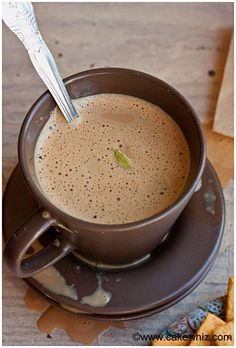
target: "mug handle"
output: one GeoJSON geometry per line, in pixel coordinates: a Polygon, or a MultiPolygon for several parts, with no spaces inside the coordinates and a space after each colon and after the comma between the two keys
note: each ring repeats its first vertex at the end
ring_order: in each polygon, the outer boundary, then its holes
{"type": "Polygon", "coordinates": [[[25,257],[27,251],[35,240],[37,240],[49,227],[57,225],[57,221],[49,215],[46,211],[42,211],[38,209],[31,216],[16,232],[11,235],[6,244],[4,254],[9,267],[18,277],[24,278],[29,277],[54,264],[74,249],[69,242],[63,239],[60,240],[59,246],[55,245],[55,241],[35,254],[29,257],[25,257]]]}

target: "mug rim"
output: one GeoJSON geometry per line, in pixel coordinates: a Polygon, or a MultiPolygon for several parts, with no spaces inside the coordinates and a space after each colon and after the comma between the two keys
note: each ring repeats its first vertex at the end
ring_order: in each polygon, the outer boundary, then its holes
{"type": "Polygon", "coordinates": [[[138,75],[157,83],[166,89],[167,89],[179,99],[179,101],[187,107],[197,129],[198,133],[200,148],[200,154],[199,163],[192,180],[185,191],[170,205],[165,209],[151,216],[141,220],[123,224],[101,224],[78,219],[66,213],[57,207],[47,199],[46,195],[41,192],[35,184],[28,169],[27,161],[24,155],[25,140],[28,127],[32,120],[35,111],[44,101],[45,97],[51,96],[50,92],[47,90],[36,100],[27,113],[20,130],[18,141],[18,154],[20,167],[27,185],[31,192],[38,202],[40,206],[54,216],[58,222],[62,221],[67,223],[69,219],[71,225],[78,225],[82,228],[93,231],[97,230],[116,231],[130,230],[142,227],[149,224],[166,218],[173,210],[178,209],[182,202],[190,193],[198,183],[202,175],[205,166],[206,156],[206,147],[201,122],[189,101],[176,89],[164,81],[156,77],[146,73],[135,70],[115,67],[111,67],[107,68],[99,68],[86,70],[72,75],[62,80],[66,85],[85,77],[115,73],[118,74],[123,73],[135,75],[138,75]]]}

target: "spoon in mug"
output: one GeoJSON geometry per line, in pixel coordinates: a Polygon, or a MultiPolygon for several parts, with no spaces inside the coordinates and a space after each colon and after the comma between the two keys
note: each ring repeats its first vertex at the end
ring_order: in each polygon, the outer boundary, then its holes
{"type": "Polygon", "coordinates": [[[3,2],[3,19],[6,24],[17,36],[24,45],[37,72],[51,93],[57,104],[61,110],[68,123],[69,123],[74,119],[79,117],[73,105],[69,95],[65,87],[52,54],[45,43],[38,29],[32,4],[29,2],[3,2]]]}

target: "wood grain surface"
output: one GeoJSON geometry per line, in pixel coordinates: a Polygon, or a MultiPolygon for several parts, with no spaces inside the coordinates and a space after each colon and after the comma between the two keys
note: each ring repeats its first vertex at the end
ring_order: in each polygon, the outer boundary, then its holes
{"type": "MultiPolygon", "coordinates": [[[[136,69],[155,75],[171,84],[189,99],[202,121],[209,121],[213,118],[230,40],[233,29],[233,3],[67,3],[33,3],[41,33],[56,59],[61,75],[65,77],[77,72],[95,67],[115,66],[136,69]]],[[[29,108],[45,89],[43,84],[33,69],[23,46],[7,28],[3,26],[3,183],[4,187],[17,160],[17,140],[20,127],[29,108]]],[[[176,305],[161,313],[147,318],[126,323],[126,329],[109,329],[100,336],[95,343],[99,345],[140,345],[145,343],[132,341],[131,336],[133,332],[154,334],[179,317],[197,306],[226,292],[228,277],[233,273],[233,185],[232,180],[224,191],[226,202],[227,217],[224,237],[218,257],[211,271],[201,284],[193,293],[176,305]]],[[[56,331],[51,340],[36,329],[37,314],[25,308],[23,299],[26,287],[23,282],[15,277],[4,266],[3,275],[3,345],[79,345],[70,341],[63,331],[56,331]]]]}

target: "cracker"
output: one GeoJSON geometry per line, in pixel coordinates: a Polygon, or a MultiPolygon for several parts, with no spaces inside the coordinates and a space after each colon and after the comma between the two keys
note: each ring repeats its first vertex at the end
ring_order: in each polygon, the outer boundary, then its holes
{"type": "Polygon", "coordinates": [[[191,341],[190,346],[209,346],[216,345],[211,340],[213,332],[220,326],[224,325],[226,323],[225,322],[216,316],[210,313],[208,313],[208,314],[201,325],[197,331],[195,338],[191,341]]]}
{"type": "Polygon", "coordinates": [[[214,343],[219,346],[230,346],[234,345],[234,322],[232,321],[230,321],[219,327],[214,331],[215,338],[214,339],[214,343]]]}
{"type": "Polygon", "coordinates": [[[228,284],[227,296],[226,311],[226,322],[234,320],[234,278],[232,275],[229,279],[228,284]]]}

